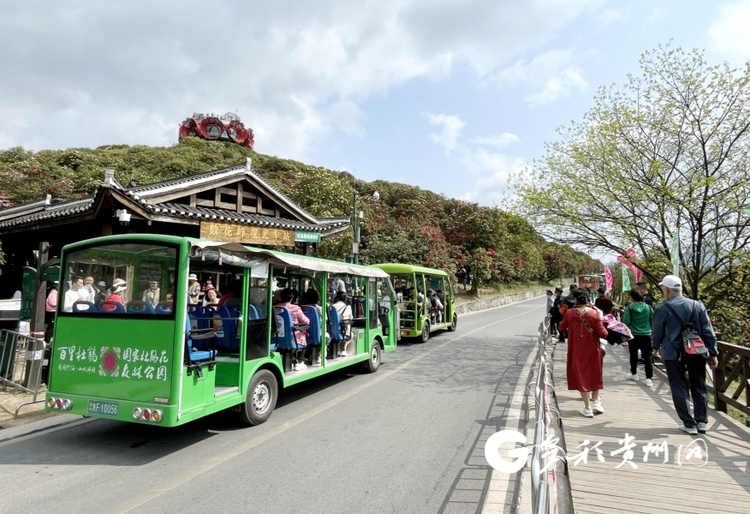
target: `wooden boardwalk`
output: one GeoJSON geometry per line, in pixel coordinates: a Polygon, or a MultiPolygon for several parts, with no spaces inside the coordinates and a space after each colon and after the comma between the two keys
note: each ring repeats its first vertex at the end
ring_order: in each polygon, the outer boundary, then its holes
{"type": "Polygon", "coordinates": [[[568,453],[570,480],[576,512],[597,514],[670,513],[750,513],[750,430],[724,414],[709,408],[709,428],[707,433],[691,436],[678,430],[678,418],[675,412],[666,375],[656,368],[653,388],[645,387],[643,365],[639,366],[640,382],[627,381],[628,361],[627,348],[609,347],[605,358],[602,400],[605,413],[596,415],[594,419],[582,417],[578,411],[584,406],[579,393],[567,390],[566,373],[567,343],[556,346],[554,358],[554,379],[568,453]],[[599,447],[606,462],[599,462],[594,446],[601,441],[599,447]],[[587,462],[582,461],[582,449],[590,447],[587,462]],[[649,443],[653,443],[644,463],[644,457],[649,443]],[[662,450],[666,446],[668,456],[662,451],[656,456],[656,448],[662,450]],[[587,440],[590,444],[580,447],[587,440]],[[626,434],[634,439],[626,440],[626,434]]]}

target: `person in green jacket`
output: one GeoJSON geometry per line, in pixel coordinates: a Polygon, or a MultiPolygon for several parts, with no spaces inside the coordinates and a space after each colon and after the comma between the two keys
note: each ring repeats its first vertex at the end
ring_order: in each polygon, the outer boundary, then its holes
{"type": "Polygon", "coordinates": [[[643,302],[644,298],[638,290],[630,290],[631,303],[624,309],[623,321],[630,329],[634,339],[628,345],[630,357],[630,370],[627,374],[627,378],[635,381],[639,380],[637,373],[638,357],[639,350],[645,363],[646,386],[651,387],[653,383],[653,362],[651,340],[651,328],[654,312],[652,307],[643,302]]]}

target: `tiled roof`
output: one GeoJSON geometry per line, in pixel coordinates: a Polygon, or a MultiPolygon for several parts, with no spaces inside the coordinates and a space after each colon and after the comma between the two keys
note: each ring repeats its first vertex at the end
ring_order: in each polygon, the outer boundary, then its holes
{"type": "Polygon", "coordinates": [[[167,192],[173,189],[191,186],[199,184],[203,182],[209,182],[229,176],[238,175],[244,175],[245,170],[245,166],[233,166],[198,174],[190,175],[161,182],[138,186],[130,188],[124,188],[126,193],[131,196],[141,196],[146,197],[161,193],[167,192]]]}
{"type": "Polygon", "coordinates": [[[324,234],[330,232],[337,232],[348,226],[350,222],[348,217],[317,219],[299,207],[276,188],[252,171],[248,162],[247,166],[236,166],[147,185],[125,188],[111,176],[111,182],[105,181],[101,188],[91,197],[54,204],[50,204],[49,196],[45,199],[6,209],[0,210],[0,229],[21,226],[55,218],[60,218],[92,211],[99,197],[107,191],[126,196],[150,212],[164,216],[242,223],[252,225],[320,232],[324,234]],[[234,176],[248,178],[262,188],[266,188],[271,195],[285,204],[289,211],[310,221],[308,222],[278,218],[217,208],[195,207],[169,202],[158,203],[158,197],[182,188],[186,189],[205,183],[208,189],[213,182],[220,181],[234,176]]]}
{"type": "Polygon", "coordinates": [[[147,207],[156,214],[166,215],[184,218],[193,218],[214,221],[221,221],[279,228],[284,228],[292,230],[301,230],[322,232],[348,224],[350,220],[331,220],[324,224],[310,224],[283,218],[278,218],[249,213],[240,213],[229,210],[196,206],[192,207],[186,205],[167,202],[147,207]]]}
{"type": "Polygon", "coordinates": [[[48,219],[64,217],[85,212],[89,210],[94,204],[94,198],[90,197],[51,205],[45,205],[44,209],[25,215],[21,214],[18,216],[0,221],[0,228],[18,226],[48,219]]]}
{"type": "Polygon", "coordinates": [[[207,184],[231,177],[247,177],[268,190],[290,210],[313,223],[318,223],[317,219],[309,213],[297,205],[277,188],[254,172],[253,172],[249,159],[247,165],[240,165],[187,176],[147,185],[133,187],[125,190],[125,194],[140,202],[144,198],[156,196],[184,188],[189,188],[203,183],[207,184]]]}

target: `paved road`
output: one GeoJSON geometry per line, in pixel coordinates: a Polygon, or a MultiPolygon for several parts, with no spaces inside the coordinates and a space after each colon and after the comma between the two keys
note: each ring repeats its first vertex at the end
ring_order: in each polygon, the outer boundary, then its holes
{"type": "Polygon", "coordinates": [[[43,430],[0,443],[0,513],[51,511],[85,513],[118,512],[159,513],[163,512],[342,513],[480,513],[490,484],[491,471],[483,457],[483,441],[502,426],[521,371],[535,343],[537,325],[543,315],[544,299],[537,299],[461,317],[457,332],[437,334],[426,344],[401,344],[396,352],[386,355],[377,374],[342,373],[285,391],[275,412],[267,424],[249,429],[239,426],[230,412],[171,429],[86,419],[55,429],[43,430]]]}

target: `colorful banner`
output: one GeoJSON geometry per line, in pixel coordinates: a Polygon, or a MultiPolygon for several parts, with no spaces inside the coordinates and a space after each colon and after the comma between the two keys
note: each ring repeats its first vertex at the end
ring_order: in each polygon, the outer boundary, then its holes
{"type": "Polygon", "coordinates": [[[631,270],[636,278],[636,282],[641,281],[639,280],[640,270],[633,264],[625,256],[621,255],[616,258],[625,267],[631,270]]]}
{"type": "Polygon", "coordinates": [[[631,290],[630,280],[628,272],[628,267],[626,266],[622,266],[622,282],[623,292],[627,292],[631,290]]]}
{"type": "MultiPolygon", "coordinates": [[[[631,265],[630,268],[634,273],[636,281],[636,283],[642,282],[642,270],[635,265],[631,265]]],[[[633,248],[629,248],[626,252],[627,257],[632,261],[637,261],[638,259],[636,252],[633,248]]]]}
{"type": "Polygon", "coordinates": [[[609,291],[613,290],[614,284],[614,280],[611,269],[609,267],[605,267],[605,286],[607,291],[609,291]]]}
{"type": "Polygon", "coordinates": [[[672,238],[671,247],[670,253],[671,253],[672,270],[672,274],[679,277],[679,266],[680,262],[679,257],[679,228],[678,228],[672,238]]]}

